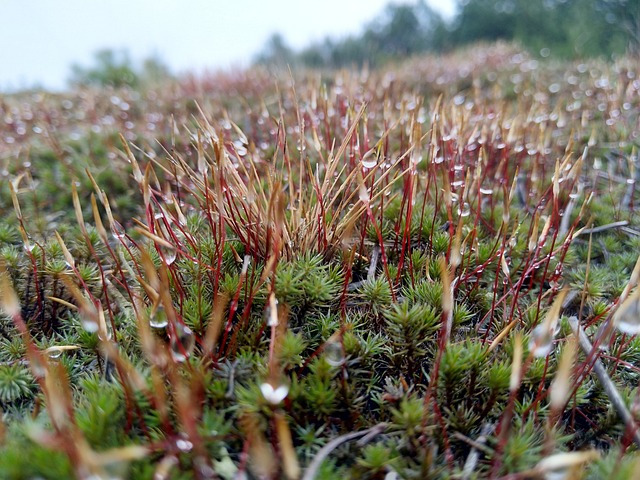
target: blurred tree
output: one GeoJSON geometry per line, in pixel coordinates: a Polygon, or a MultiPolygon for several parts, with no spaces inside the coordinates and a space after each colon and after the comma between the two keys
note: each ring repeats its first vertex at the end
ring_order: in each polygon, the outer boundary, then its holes
{"type": "Polygon", "coordinates": [[[491,41],[499,39],[515,40],[533,51],[538,51],[547,47],[553,54],[566,57],[581,56],[608,55],[615,53],[623,53],[626,46],[631,51],[637,49],[640,18],[640,0],[458,0],[458,13],[451,27],[451,38],[453,43],[459,45],[482,40],[491,41]]]}
{"type": "Polygon", "coordinates": [[[389,61],[431,51],[437,52],[479,41],[494,41],[499,40],[516,41],[533,52],[549,51],[552,55],[560,57],[584,57],[622,53],[640,54],[640,0],[459,0],[456,16],[448,23],[423,0],[418,0],[412,4],[389,4],[377,18],[366,26],[362,34],[349,36],[340,40],[327,38],[304,49],[298,53],[289,48],[279,34],[273,35],[257,59],[258,63],[311,67],[315,68],[370,65],[376,66],[389,61]]]}
{"type": "Polygon", "coordinates": [[[461,45],[476,41],[493,41],[501,39],[512,39],[515,32],[515,26],[513,21],[515,6],[512,1],[483,0],[460,0],[458,4],[458,13],[453,23],[451,31],[454,44],[461,45]]]}
{"type": "Polygon", "coordinates": [[[295,55],[292,49],[287,44],[283,36],[279,33],[274,33],[267,41],[265,46],[260,54],[256,57],[256,63],[261,64],[269,64],[281,66],[293,65],[296,61],[295,55]]]}
{"type": "Polygon", "coordinates": [[[70,84],[77,85],[112,86],[112,87],[131,86],[137,86],[139,79],[132,66],[128,53],[125,51],[116,52],[110,49],[104,49],[95,53],[94,58],[94,66],[86,68],[76,64],[72,65],[72,75],[70,80],[70,84]]]}
{"type": "Polygon", "coordinates": [[[350,36],[338,41],[334,41],[328,38],[303,50],[297,57],[301,64],[314,67],[323,66],[335,67],[367,64],[375,66],[387,61],[439,49],[445,44],[446,25],[442,17],[429,7],[424,0],[420,0],[414,4],[389,4],[381,15],[364,28],[364,32],[358,36],[350,36]]]}
{"type": "Polygon", "coordinates": [[[145,59],[142,64],[142,69],[140,74],[140,78],[143,83],[149,83],[156,84],[172,76],[170,71],[166,64],[156,55],[154,55],[145,59]]]}
{"type": "Polygon", "coordinates": [[[604,19],[611,29],[617,30],[622,33],[626,40],[629,53],[635,55],[640,55],[640,0],[596,0],[596,10],[601,13],[604,19]]]}
{"type": "Polygon", "coordinates": [[[141,69],[137,70],[131,61],[127,51],[115,51],[108,48],[94,53],[94,66],[86,67],[75,64],[71,66],[72,72],[69,82],[73,85],[108,86],[116,88],[126,86],[136,87],[142,84],[156,83],[164,79],[170,78],[171,74],[167,66],[156,56],[149,57],[143,61],[141,69]]]}

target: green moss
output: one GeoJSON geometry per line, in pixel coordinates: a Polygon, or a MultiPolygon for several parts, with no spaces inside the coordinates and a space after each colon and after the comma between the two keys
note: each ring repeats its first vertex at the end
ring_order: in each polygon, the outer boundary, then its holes
{"type": "MultiPolygon", "coordinates": [[[[112,448],[146,446],[143,457],[116,465],[106,473],[124,478],[150,478],[167,458],[175,458],[169,477],[191,479],[207,458],[221,479],[254,474],[274,460],[273,478],[280,478],[290,443],[303,470],[309,466],[322,447],[357,432],[372,429],[363,439],[343,441],[323,462],[316,478],[460,478],[472,447],[481,443],[475,477],[527,475],[552,445],[556,451],[598,448],[603,458],[584,467],[588,475],[615,477],[631,471],[630,452],[615,465],[615,456],[625,444],[624,427],[597,378],[585,370],[585,354],[577,353],[570,399],[558,418],[549,408],[550,389],[571,332],[565,318],[576,315],[592,339],[624,293],[638,258],[638,216],[630,206],[627,186],[635,141],[630,135],[638,105],[628,80],[636,65],[629,59],[613,64],[600,61],[582,67],[542,62],[531,72],[516,58],[523,53],[504,46],[479,49],[481,61],[469,54],[431,59],[357,76],[346,70],[320,86],[315,76],[294,72],[297,97],[257,69],[223,77],[206,87],[205,122],[194,109],[192,85],[158,86],[152,101],[136,90],[111,91],[131,105],[125,116],[115,115],[113,131],[130,131],[123,123],[174,116],[178,133],[167,122],[151,132],[128,132],[139,137],[132,149],[144,182],[112,130],[80,121],[78,91],[36,102],[33,108],[62,112],[54,151],[32,136],[16,140],[30,162],[14,154],[3,158],[7,181],[0,184],[0,256],[7,271],[0,302],[12,315],[0,316],[0,400],[7,429],[0,455],[0,478],[72,478],[78,463],[53,426],[61,411],[72,413],[76,439],[100,454],[112,448]],[[548,357],[532,357],[528,341],[564,285],[578,294],[565,307],[548,357]],[[616,116],[620,125],[602,132],[598,122],[609,113],[608,91],[594,84],[605,77],[625,107],[616,116]],[[622,219],[630,223],[603,230],[560,232],[569,203],[574,201],[571,224],[591,229],[622,219]],[[360,170],[363,145],[381,149],[378,168],[360,170]],[[594,141],[581,172],[572,169],[593,130],[594,141]],[[176,246],[176,260],[167,263],[163,245],[148,230],[176,246]],[[10,282],[31,336],[20,332],[10,282]],[[443,329],[443,307],[453,300],[451,331],[443,329]],[[409,160],[415,148],[426,158],[414,172],[409,160]],[[33,339],[32,347],[47,352],[47,365],[25,347],[33,339]],[[22,217],[18,219],[8,183],[13,182],[22,217]],[[435,95],[417,98],[415,91],[443,93],[438,112],[435,95]],[[556,195],[553,178],[557,158],[562,166],[556,195]],[[518,336],[523,337],[523,358],[515,357],[518,336]],[[522,366],[518,387],[512,391],[512,375],[522,366]],[[303,132],[307,141],[306,154],[296,148],[303,132]],[[107,235],[96,223],[91,194],[107,235]],[[71,183],[78,191],[79,213],[73,201],[71,183]],[[560,85],[561,91],[548,98],[549,85],[560,85]],[[594,154],[600,157],[601,168],[591,169],[594,154]],[[115,221],[113,233],[104,193],[115,221]],[[443,273],[443,260],[456,265],[443,273]],[[354,120],[353,137],[344,136],[354,120]],[[278,301],[273,313],[270,294],[278,301]]],[[[615,332],[601,358],[628,405],[635,400],[640,347],[635,337],[615,332]]],[[[109,115],[114,104],[100,92],[82,92],[90,97],[96,119],[109,115]]],[[[8,112],[26,100],[8,95],[8,112]]]]}

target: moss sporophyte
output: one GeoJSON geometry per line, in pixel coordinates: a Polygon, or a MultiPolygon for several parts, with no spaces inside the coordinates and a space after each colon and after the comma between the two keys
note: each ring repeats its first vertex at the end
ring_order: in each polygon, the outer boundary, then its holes
{"type": "Polygon", "coordinates": [[[537,59],[513,46],[497,43],[441,57],[422,57],[380,69],[274,72],[258,68],[103,91],[83,87],[60,95],[5,94],[0,109],[0,132],[15,143],[0,145],[2,164],[0,242],[0,340],[0,478],[551,478],[632,478],[637,465],[637,417],[640,340],[637,192],[640,92],[638,58],[570,63],[537,59]],[[24,136],[12,131],[20,122],[24,136]]]}

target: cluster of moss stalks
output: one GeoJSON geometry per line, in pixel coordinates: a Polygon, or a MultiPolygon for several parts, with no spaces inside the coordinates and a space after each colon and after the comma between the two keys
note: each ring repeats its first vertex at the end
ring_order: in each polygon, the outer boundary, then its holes
{"type": "Polygon", "coordinates": [[[48,131],[47,137],[21,140],[33,149],[3,150],[0,239],[0,406],[0,477],[9,479],[412,478],[633,478],[640,468],[636,450],[640,341],[636,337],[639,230],[635,206],[640,86],[638,60],[568,65],[536,62],[511,47],[493,46],[442,59],[424,58],[391,71],[318,73],[304,72],[269,80],[266,72],[252,71],[197,81],[193,77],[151,92],[75,92],[32,105],[21,96],[4,99],[2,135],[14,137],[18,123],[48,131]],[[119,138],[99,128],[82,129],[82,119],[117,118],[124,110],[129,135],[144,121],[146,132],[119,138]],[[149,128],[149,114],[134,103],[157,98],[157,127],[149,128]],[[28,123],[60,109],[58,130],[28,123]],[[89,96],[98,114],[78,116],[68,113],[85,107],[89,96]],[[579,342],[575,322],[596,347],[590,350],[579,342]],[[166,100],[177,91],[191,93],[183,104],[166,100]],[[621,396],[626,418],[612,399],[610,386],[621,396]],[[607,378],[593,372],[603,366],[607,378]]]}

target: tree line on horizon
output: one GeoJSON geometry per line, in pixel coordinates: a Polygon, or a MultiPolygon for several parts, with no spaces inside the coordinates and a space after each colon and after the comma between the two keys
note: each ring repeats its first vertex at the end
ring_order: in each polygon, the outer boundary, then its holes
{"type": "Polygon", "coordinates": [[[280,33],[273,34],[255,60],[256,64],[281,65],[321,68],[370,65],[377,66],[392,60],[425,53],[442,53],[477,42],[515,41],[534,53],[561,58],[579,58],[627,54],[640,55],[640,0],[457,0],[456,14],[450,20],[446,20],[423,0],[410,4],[391,3],[357,35],[352,35],[339,39],[329,37],[298,50],[289,45],[280,33]]]}
{"type": "MultiPolygon", "coordinates": [[[[273,34],[255,60],[255,64],[285,67],[336,68],[367,65],[373,67],[412,56],[427,53],[445,53],[475,42],[514,41],[535,54],[560,58],[582,58],[628,54],[640,56],[640,0],[457,0],[456,14],[450,19],[445,19],[422,0],[417,0],[413,3],[391,3],[372,21],[365,26],[360,34],[337,39],[329,37],[300,49],[293,49],[280,33],[273,34]]],[[[140,64],[131,61],[128,52],[106,49],[96,52],[92,66],[73,65],[69,82],[71,86],[84,85],[122,87],[154,84],[173,75],[160,57],[149,57],[140,64]]]]}

